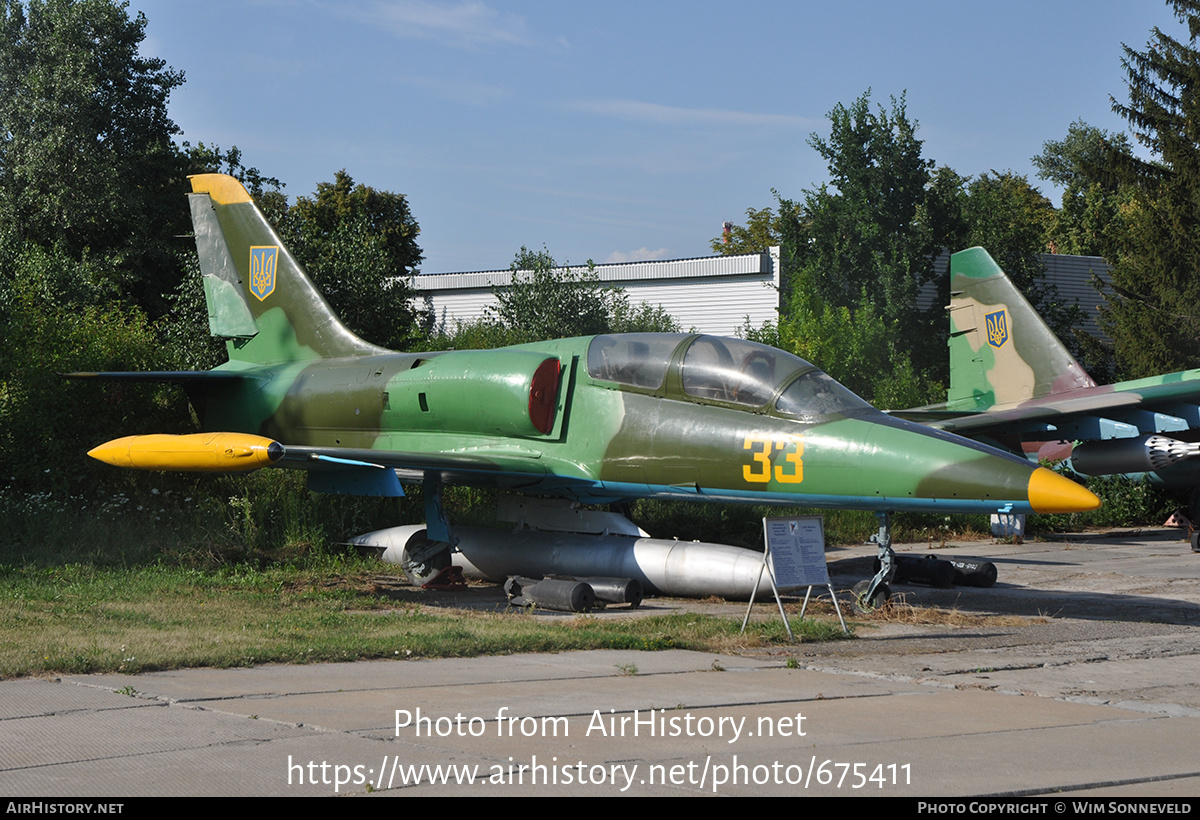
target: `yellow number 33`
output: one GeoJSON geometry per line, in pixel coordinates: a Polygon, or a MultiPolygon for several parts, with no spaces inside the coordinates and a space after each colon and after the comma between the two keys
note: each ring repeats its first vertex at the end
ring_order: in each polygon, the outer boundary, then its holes
{"type": "Polygon", "coordinates": [[[786,436],[778,438],[771,438],[755,436],[745,436],[743,449],[753,451],[752,461],[748,464],[743,465],[743,477],[747,483],[766,483],[771,479],[773,465],[775,481],[783,483],[800,483],[803,479],[803,469],[802,458],[804,450],[804,440],[802,436],[786,436]],[[784,451],[783,463],[772,465],[772,453],[784,451]]]}

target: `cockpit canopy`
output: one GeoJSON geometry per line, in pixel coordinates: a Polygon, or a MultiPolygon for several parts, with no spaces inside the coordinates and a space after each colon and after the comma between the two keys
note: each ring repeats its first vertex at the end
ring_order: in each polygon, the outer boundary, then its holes
{"type": "Polygon", "coordinates": [[[871,406],[804,359],[771,347],[744,340],[720,337],[649,333],[604,335],[593,338],[588,350],[588,371],[591,378],[636,388],[682,394],[678,398],[764,409],[806,421],[814,421],[833,415],[850,415],[872,410],[871,406]],[[673,361],[678,361],[678,379],[668,377],[673,361]]]}

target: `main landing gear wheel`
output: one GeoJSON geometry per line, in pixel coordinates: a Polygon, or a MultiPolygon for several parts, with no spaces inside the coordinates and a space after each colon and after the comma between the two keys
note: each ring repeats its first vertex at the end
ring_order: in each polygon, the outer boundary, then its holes
{"type": "Polygon", "coordinates": [[[864,580],[857,583],[852,589],[852,597],[851,604],[853,612],[860,615],[869,615],[887,604],[890,598],[890,587],[885,583],[880,583],[876,588],[873,595],[868,599],[867,595],[873,580],[864,580]]]}
{"type": "Polygon", "coordinates": [[[403,551],[401,559],[401,567],[411,584],[421,587],[438,577],[451,563],[450,545],[446,542],[426,540],[422,542],[411,542],[403,551]]]}

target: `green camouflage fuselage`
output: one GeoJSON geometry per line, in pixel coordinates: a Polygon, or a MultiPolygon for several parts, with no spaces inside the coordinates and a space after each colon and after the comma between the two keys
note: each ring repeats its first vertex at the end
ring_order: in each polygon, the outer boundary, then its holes
{"type": "Polygon", "coordinates": [[[444,481],[549,492],[592,501],[652,496],[797,505],[991,512],[1008,503],[1026,502],[1029,465],[984,447],[887,416],[864,405],[847,415],[808,422],[763,408],[746,408],[688,395],[682,386],[681,360],[694,338],[681,336],[662,385],[652,390],[593,379],[586,365],[590,336],[491,351],[455,351],[427,354],[387,354],[250,367],[234,362],[221,368],[253,375],[206,405],[205,429],[254,433],[283,442],[291,452],[339,449],[364,460],[373,458],[420,472],[433,465],[444,481]],[[531,364],[556,357],[563,365],[551,430],[544,434],[528,428],[526,395],[531,364]]]}

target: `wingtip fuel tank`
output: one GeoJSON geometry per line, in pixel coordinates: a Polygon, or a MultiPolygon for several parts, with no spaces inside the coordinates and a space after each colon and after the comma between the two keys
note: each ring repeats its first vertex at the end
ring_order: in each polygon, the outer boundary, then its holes
{"type": "Polygon", "coordinates": [[[185,435],[151,434],[124,437],[107,442],[90,450],[87,455],[106,463],[123,468],[158,471],[215,472],[245,472],[272,465],[282,457],[284,449],[279,443],[261,436],[236,433],[201,433],[185,435]]]}

